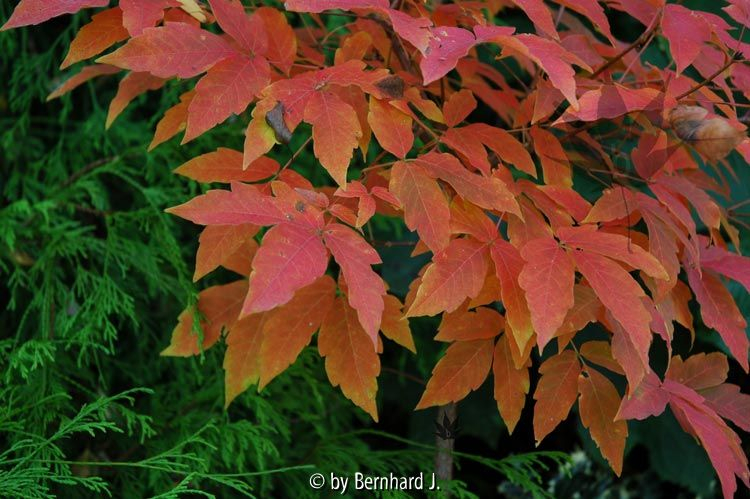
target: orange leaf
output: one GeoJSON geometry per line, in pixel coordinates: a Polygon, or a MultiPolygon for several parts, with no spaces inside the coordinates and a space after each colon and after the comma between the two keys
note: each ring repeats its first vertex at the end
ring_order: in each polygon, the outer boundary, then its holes
{"type": "Polygon", "coordinates": [[[558,354],[545,360],[539,368],[540,377],[533,396],[535,402],[533,422],[536,446],[565,419],[576,400],[578,392],[578,378],[581,371],[580,363],[575,354],[572,350],[564,350],[558,354]]]}
{"type": "Polygon", "coordinates": [[[258,314],[254,314],[240,320],[232,326],[226,340],[227,346],[223,364],[225,372],[225,408],[229,405],[237,396],[259,381],[260,373],[260,351],[262,342],[264,326],[270,314],[265,312],[258,314]]]}
{"type": "Polygon", "coordinates": [[[216,268],[258,232],[258,227],[250,224],[240,225],[215,225],[207,226],[200,235],[193,281],[195,282],[216,268]]]}
{"type": "Polygon", "coordinates": [[[120,72],[120,69],[116,67],[104,64],[96,64],[84,67],[81,71],[66,80],[47,96],[46,100],[49,101],[59,97],[71,91],[87,81],[99,76],[113,74],[120,72]]]}
{"type": "Polygon", "coordinates": [[[73,64],[97,55],[118,42],[124,40],[128,37],[128,32],[123,26],[122,11],[118,6],[93,15],[91,21],[80,29],[71,43],[66,57],[59,69],[64,69],[73,64]]]}
{"type": "Polygon", "coordinates": [[[387,151],[400,158],[404,158],[412,147],[414,139],[414,135],[412,129],[412,118],[387,102],[375,98],[371,96],[369,103],[369,111],[367,120],[380,145],[387,151]]]}
{"type": "Polygon", "coordinates": [[[380,361],[371,340],[362,328],[355,315],[355,311],[346,302],[343,297],[338,297],[321,325],[318,341],[318,346],[321,356],[325,357],[326,372],[333,387],[339,386],[348,399],[371,415],[374,420],[378,420],[377,409],[375,401],[377,390],[377,377],[380,372],[380,361]]]}
{"type": "Polygon", "coordinates": [[[171,356],[189,356],[196,355],[212,346],[217,342],[221,335],[222,327],[230,328],[237,320],[243,298],[247,290],[247,283],[244,279],[229,284],[209,287],[199,293],[197,303],[198,311],[203,317],[201,324],[203,331],[203,342],[199,344],[197,334],[193,331],[194,308],[190,307],[183,311],[178,318],[178,324],[173,331],[170,345],[162,351],[160,355],[171,356]]]}
{"type": "Polygon", "coordinates": [[[476,108],[477,104],[472,92],[467,89],[463,89],[449,96],[443,107],[443,113],[445,120],[445,124],[450,127],[454,127],[467,118],[472,111],[476,108]]]}
{"type": "Polygon", "coordinates": [[[392,167],[389,189],[398,199],[404,209],[405,223],[410,230],[417,230],[421,240],[435,253],[447,248],[450,236],[450,209],[445,196],[436,181],[429,176],[423,167],[412,163],[398,162],[392,167]]]}
{"type": "Polygon", "coordinates": [[[165,80],[154,76],[146,72],[131,72],[120,81],[117,92],[110,104],[105,124],[106,129],[110,127],[112,123],[136,97],[150,90],[156,90],[164,86],[165,80]]]}
{"type": "Polygon", "coordinates": [[[621,399],[614,386],[607,378],[592,368],[587,371],[588,376],[581,374],[578,379],[578,390],[580,394],[579,407],[581,420],[584,426],[589,429],[592,438],[597,445],[617,476],[621,475],[625,442],[628,434],[627,423],[621,420],[615,421],[621,399]]]}
{"type": "Polygon", "coordinates": [[[273,7],[263,6],[255,10],[253,16],[259,18],[263,23],[265,31],[274,35],[269,37],[266,54],[267,60],[287,75],[288,74],[294,62],[297,50],[297,39],[283,12],[273,7]]]}
{"type": "Polygon", "coordinates": [[[314,92],[307,103],[304,113],[304,120],[312,125],[313,149],[315,155],[339,186],[345,186],[347,169],[362,132],[355,110],[335,94],[330,92],[314,92]]]}
{"type": "Polygon", "coordinates": [[[233,181],[256,182],[271,177],[279,170],[280,166],[275,160],[265,157],[260,158],[249,165],[247,169],[243,169],[242,165],[243,155],[240,151],[221,147],[215,151],[198,156],[177,167],[173,172],[203,183],[223,182],[228,183],[233,181]]]}
{"type": "Polygon", "coordinates": [[[403,314],[403,306],[398,298],[392,295],[388,294],[384,296],[384,309],[380,328],[383,334],[388,338],[414,353],[416,353],[416,349],[410,329],[408,320],[404,319],[403,314]]]}
{"type": "Polygon", "coordinates": [[[180,102],[167,110],[162,118],[157,124],[153,139],[149,146],[148,150],[150,151],[162,143],[170,139],[186,128],[188,112],[188,108],[195,93],[193,89],[180,95],[180,102]]]}
{"type": "Polygon", "coordinates": [[[493,358],[494,396],[501,416],[510,434],[512,434],[520,417],[530,388],[529,371],[530,361],[526,362],[521,368],[516,368],[507,335],[503,335],[498,340],[495,346],[493,358]]]}
{"type": "Polygon", "coordinates": [[[441,312],[452,312],[467,298],[475,298],[479,293],[484,283],[488,268],[488,247],[474,239],[454,239],[444,251],[435,255],[431,264],[426,270],[414,301],[406,314],[407,317],[426,315],[435,315],[441,312]]]}
{"type": "Polygon", "coordinates": [[[61,1],[39,0],[22,0],[16,7],[8,20],[0,29],[2,31],[23,26],[38,24],[55,17],[65,14],[73,14],[84,8],[97,7],[102,7],[108,4],[110,0],[73,0],[61,1]]]}
{"type": "Polygon", "coordinates": [[[502,332],[504,325],[504,320],[501,314],[494,310],[486,307],[480,307],[471,312],[467,308],[463,307],[453,312],[444,314],[435,339],[441,341],[446,341],[450,342],[459,340],[463,341],[480,339],[493,338],[502,332]]]}
{"type": "Polygon", "coordinates": [[[302,350],[309,344],[313,334],[320,326],[333,304],[335,296],[335,284],[332,278],[328,276],[323,276],[311,284],[297,291],[292,299],[286,304],[268,313],[268,317],[263,328],[263,337],[259,355],[259,390],[263,389],[271,380],[281,373],[294,362],[302,350]]]}
{"type": "Polygon", "coordinates": [[[443,405],[461,400],[471,391],[479,388],[486,378],[490,370],[493,354],[493,339],[488,339],[468,341],[459,341],[450,345],[445,354],[438,362],[432,372],[432,376],[429,381],[416,409],[423,409],[430,406],[443,405]]]}

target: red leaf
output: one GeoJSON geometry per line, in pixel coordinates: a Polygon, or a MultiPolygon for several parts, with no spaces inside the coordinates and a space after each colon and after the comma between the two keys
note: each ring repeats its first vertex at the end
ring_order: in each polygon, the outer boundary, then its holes
{"type": "Polygon", "coordinates": [[[573,286],[575,279],[575,268],[572,258],[551,238],[540,238],[529,241],[521,250],[521,255],[526,263],[520,273],[518,282],[525,293],[531,316],[532,323],[537,334],[537,342],[541,351],[562,324],[568,311],[574,304],[573,286]]]}
{"type": "Polygon", "coordinates": [[[22,0],[16,7],[10,17],[2,27],[0,27],[0,31],[6,30],[23,26],[38,24],[58,16],[65,14],[73,14],[84,8],[99,7],[106,6],[110,0],[22,0]]]}
{"type": "Polygon", "coordinates": [[[326,245],[339,265],[346,281],[348,301],[352,308],[356,310],[360,323],[365,331],[372,340],[375,347],[377,347],[377,333],[380,328],[384,306],[383,297],[386,293],[385,285],[381,277],[372,270],[371,265],[382,263],[378,254],[364,239],[351,229],[339,224],[330,224],[323,230],[323,237],[326,245]]]}
{"type": "Polygon", "coordinates": [[[423,167],[425,172],[446,182],[454,188],[458,194],[466,200],[484,208],[513,213],[520,216],[520,209],[513,195],[503,181],[495,177],[487,177],[470,173],[455,156],[445,153],[430,152],[417,158],[413,163],[423,167]]]}
{"type": "Polygon", "coordinates": [[[398,199],[404,209],[405,223],[410,230],[416,230],[424,243],[435,253],[439,252],[447,247],[450,239],[450,209],[445,196],[436,181],[432,179],[424,168],[413,163],[398,162],[392,166],[389,189],[398,199]]]}
{"type": "Polygon", "coordinates": [[[287,10],[295,12],[300,12],[319,13],[327,10],[342,9],[340,10],[363,9],[389,9],[389,3],[385,0],[285,0],[284,5],[287,10]]]}
{"type": "Polygon", "coordinates": [[[188,202],[178,206],[164,210],[200,225],[232,225],[249,223],[262,226],[291,221],[270,197],[261,194],[256,187],[238,182],[232,182],[232,191],[220,190],[210,190],[206,194],[194,198],[188,202]]]}
{"type": "Polygon", "coordinates": [[[572,187],[572,176],[571,167],[567,155],[558,139],[552,133],[535,126],[530,131],[533,142],[535,152],[541,161],[544,178],[545,183],[549,185],[557,185],[568,188],[572,187]]]}
{"type": "Polygon", "coordinates": [[[263,389],[269,382],[293,363],[304,348],[309,344],[313,334],[319,328],[333,304],[335,296],[335,283],[330,276],[322,276],[310,285],[298,290],[288,303],[270,312],[263,328],[263,337],[259,353],[259,390],[263,389]]]}
{"type": "Polygon", "coordinates": [[[153,75],[163,78],[177,77],[182,78],[189,78],[204,72],[218,61],[236,54],[235,50],[219,36],[184,23],[170,23],[162,27],[145,29],[142,34],[130,39],[128,43],[111,53],[99,58],[97,62],[109,64],[134,71],[149,72],[153,75]]]}
{"type": "Polygon", "coordinates": [[[265,55],[268,45],[267,34],[261,19],[254,16],[251,17],[247,15],[241,1],[227,0],[209,0],[212,12],[222,30],[234,39],[240,46],[244,50],[249,52],[253,55],[265,55]]]}
{"type": "Polygon", "coordinates": [[[654,416],[657,416],[663,413],[669,400],[669,394],[662,389],[660,379],[652,372],[648,372],[641,383],[623,399],[615,419],[622,420],[636,419],[641,420],[654,416]]]}
{"type": "Polygon", "coordinates": [[[661,26],[662,32],[669,42],[671,54],[675,61],[678,74],[685,70],[689,65],[693,63],[700,53],[703,45],[710,42],[712,34],[711,27],[700,14],[681,5],[675,4],[665,5],[661,26]]]}
{"type": "Polygon", "coordinates": [[[371,415],[374,420],[378,420],[375,398],[377,390],[377,377],[380,372],[380,362],[371,340],[362,328],[355,315],[355,311],[346,302],[343,297],[338,297],[321,325],[318,341],[318,346],[321,356],[325,357],[325,367],[329,380],[334,387],[339,386],[346,397],[371,415]]]}
{"type": "Polygon", "coordinates": [[[471,239],[454,239],[444,251],[436,254],[423,276],[422,281],[414,301],[407,312],[406,317],[426,315],[432,316],[444,311],[451,312],[457,308],[467,297],[472,298],[478,295],[483,285],[487,273],[488,261],[488,250],[487,245],[471,239]]]}
{"type": "Polygon", "coordinates": [[[258,228],[250,224],[242,225],[215,225],[207,226],[200,235],[193,281],[195,282],[219,266],[258,232],[258,228]]]}
{"type": "Polygon", "coordinates": [[[740,387],[733,384],[721,384],[721,385],[701,390],[700,395],[704,397],[706,405],[715,411],[722,417],[730,420],[736,425],[745,431],[750,433],[750,395],[740,393],[740,387]]]}
{"type": "Polygon", "coordinates": [[[253,16],[260,19],[263,23],[264,28],[266,33],[271,33],[274,35],[269,37],[266,54],[267,60],[287,75],[288,74],[294,62],[297,50],[297,40],[292,29],[288,23],[283,13],[275,8],[263,6],[255,10],[253,16]]]}
{"type": "Polygon", "coordinates": [[[265,157],[260,158],[252,163],[248,168],[243,170],[242,165],[243,156],[241,152],[221,147],[214,151],[198,156],[186,162],[174,170],[174,172],[199,182],[208,183],[220,182],[227,183],[235,181],[248,182],[256,182],[271,177],[279,170],[280,166],[275,160],[265,157]]]}
{"type": "Polygon", "coordinates": [[[242,315],[250,314],[270,310],[289,301],[297,290],[310,284],[325,273],[328,262],[328,254],[316,230],[289,224],[281,224],[270,229],[265,235],[261,245],[253,260],[253,270],[250,276],[248,294],[242,308],[242,315]]]}
{"type": "Polygon", "coordinates": [[[537,31],[545,34],[559,41],[559,36],[549,8],[544,4],[543,0],[512,0],[514,4],[523,10],[533,23],[537,31]]]}
{"type": "Polygon", "coordinates": [[[709,246],[707,247],[701,247],[700,258],[701,267],[711,270],[740,283],[750,292],[750,258],[734,253],[728,251],[718,246],[709,246]]]}
{"type": "Polygon", "coordinates": [[[746,486],[750,487],[750,473],[748,469],[747,460],[742,449],[740,439],[721,419],[717,414],[703,403],[704,399],[692,390],[670,380],[665,380],[664,385],[665,389],[670,392],[670,407],[685,431],[690,431],[698,438],[706,451],[719,477],[722,487],[722,491],[725,499],[732,499],[736,490],[735,474],[742,479],[746,486]]]}
{"type": "Polygon", "coordinates": [[[251,102],[270,81],[270,67],[265,59],[261,57],[250,57],[240,54],[236,54],[213,65],[195,87],[195,95],[190,104],[186,132],[182,142],[184,144],[220,123],[233,114],[241,114],[251,102]]]}
{"type": "Polygon", "coordinates": [[[445,354],[438,362],[433,370],[432,375],[420,400],[415,409],[423,409],[431,406],[442,405],[463,399],[470,391],[475,390],[483,383],[489,373],[493,357],[493,340],[488,338],[483,340],[463,341],[455,342],[449,346],[445,354]]]}
{"type": "MultiPolygon", "coordinates": [[[[633,346],[636,350],[643,366],[648,368],[648,353],[652,338],[650,325],[651,321],[651,315],[645,307],[642,300],[645,295],[644,291],[632,277],[618,264],[607,258],[594,253],[582,251],[574,251],[573,257],[580,272],[587,280],[601,301],[623,328],[633,346]]],[[[641,379],[628,379],[632,386],[637,386],[641,379]]]]}
{"type": "Polygon", "coordinates": [[[591,252],[617,260],[637,269],[643,270],[647,274],[657,279],[668,279],[669,277],[661,263],[652,255],[633,242],[627,237],[620,235],[601,231],[592,226],[579,226],[577,227],[563,227],[557,230],[557,235],[563,243],[576,249],[591,252]]]}
{"type": "Polygon", "coordinates": [[[613,384],[605,377],[593,369],[587,369],[588,376],[580,375],[578,381],[578,389],[580,394],[579,407],[581,420],[584,426],[589,429],[591,436],[617,476],[621,476],[623,457],[626,439],[628,434],[627,423],[621,420],[615,421],[616,416],[621,400],[613,384]]]}
{"type": "Polygon", "coordinates": [[[414,139],[412,128],[413,121],[411,117],[388,103],[371,97],[369,103],[369,111],[367,120],[380,145],[387,151],[400,158],[404,158],[412,147],[414,139]]]}
{"type": "Polygon", "coordinates": [[[604,85],[599,88],[585,92],[579,99],[579,110],[568,110],[555,122],[588,121],[595,121],[601,119],[613,119],[635,111],[650,111],[659,110],[665,108],[664,95],[660,90],[652,88],[631,89],[620,85],[604,85]]]}
{"type": "Polygon", "coordinates": [[[170,0],[120,0],[119,5],[123,13],[123,25],[132,37],[140,35],[147,28],[152,28],[162,19],[165,8],[170,4],[170,0]]]}
{"type": "Polygon", "coordinates": [[[558,354],[545,360],[539,368],[540,378],[533,396],[535,401],[533,423],[536,446],[567,417],[571,408],[575,402],[578,394],[578,381],[581,370],[581,365],[574,352],[570,350],[564,350],[558,354]]]}
{"type": "Polygon", "coordinates": [[[501,416],[510,434],[512,434],[520,417],[530,388],[529,375],[530,360],[521,367],[516,369],[513,359],[509,342],[507,335],[503,335],[498,340],[495,346],[493,358],[494,396],[501,416]]]}
{"type": "Polygon", "coordinates": [[[687,268],[688,281],[700,306],[701,316],[705,325],[716,330],[724,341],[732,354],[747,373],[748,369],[748,348],[750,344],[746,332],[747,323],[737,306],[732,296],[719,278],[706,269],[700,275],[695,269],[687,268]]]}
{"type": "Polygon", "coordinates": [[[123,26],[122,11],[118,6],[93,15],[91,21],[80,29],[71,43],[67,55],[59,69],[63,69],[75,63],[89,58],[99,54],[119,41],[125,40],[128,36],[128,32],[123,26]]]}

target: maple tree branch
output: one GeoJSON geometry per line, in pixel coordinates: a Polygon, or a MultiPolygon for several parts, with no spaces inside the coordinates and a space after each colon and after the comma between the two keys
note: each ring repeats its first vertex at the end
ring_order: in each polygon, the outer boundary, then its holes
{"type": "Polygon", "coordinates": [[[724,65],[702,81],[690,89],[677,96],[675,100],[680,100],[691,95],[705,86],[713,82],[714,79],[720,75],[735,63],[741,60],[737,58],[739,54],[734,54],[724,65]]]}
{"type": "Polygon", "coordinates": [[[293,161],[297,158],[311,141],[312,139],[312,135],[307,138],[305,142],[297,149],[289,159],[283,166],[276,174],[273,178],[276,179],[284,170],[290,166],[293,161]]]}
{"type": "Polygon", "coordinates": [[[590,79],[594,79],[606,71],[619,62],[619,61],[633,50],[646,42],[646,41],[658,27],[663,14],[663,9],[660,9],[655,16],[647,30],[643,33],[632,43],[617,55],[591,74],[590,79]]]}

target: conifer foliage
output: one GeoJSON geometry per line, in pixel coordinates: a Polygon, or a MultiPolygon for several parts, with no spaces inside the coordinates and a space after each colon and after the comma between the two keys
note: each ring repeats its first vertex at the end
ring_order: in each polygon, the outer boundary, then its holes
{"type": "Polygon", "coordinates": [[[436,366],[416,409],[459,401],[492,375],[498,410],[512,432],[529,397],[529,371],[537,370],[540,378],[532,394],[534,434],[539,443],[563,421],[577,401],[581,421],[616,474],[621,474],[629,420],[658,416],[669,406],[684,430],[700,441],[715,468],[727,499],[737,491],[736,478],[750,488],[750,471],[737,434],[728,423],[750,432],[750,396],[726,381],[730,360],[722,353],[671,355],[674,336],[695,333],[690,304],[697,301],[701,322],[718,333],[733,361],[748,373],[747,324],[726,284],[733,280],[750,290],[750,259],[739,255],[739,219],[720,200],[729,195],[725,177],[734,173],[726,159],[731,153],[750,161],[740,99],[750,97],[750,46],[741,39],[750,20],[750,2],[732,0],[719,15],[657,0],[449,3],[375,0],[287,0],[281,7],[251,6],[236,0],[123,0],[111,8],[106,0],[22,0],[2,29],[31,25],[86,8],[100,8],[74,39],[62,66],[88,61],[49,97],[58,97],[89,80],[127,72],[111,105],[108,126],[136,96],[182,79],[185,93],[157,124],[151,149],[181,133],[185,144],[237,114],[248,123],[242,151],[219,147],[187,162],[175,172],[203,183],[224,184],[167,211],[204,227],[196,259],[196,281],[222,265],[242,278],[201,291],[197,305],[184,310],[164,355],[193,356],[225,340],[225,404],[252,386],[262,389],[291,364],[315,336],[331,384],[375,419],[382,336],[414,351],[408,318],[443,315],[436,340],[450,344],[436,366]],[[432,253],[402,302],[388,287],[376,268],[382,263],[368,222],[382,216],[399,218],[419,237],[413,254],[432,253]],[[296,154],[284,166],[268,155],[302,134],[329,180],[318,186],[294,170],[296,154]],[[639,24],[642,34],[627,43],[615,36],[608,20],[625,14],[639,24]],[[659,66],[645,61],[643,51],[658,40],[668,46],[673,62],[659,66]],[[524,33],[504,22],[507,11],[521,9],[535,29],[524,33]],[[594,322],[607,334],[594,341],[579,332],[594,322]],[[604,185],[595,193],[576,189],[587,176],[604,185]],[[655,359],[654,343],[666,344],[667,359],[655,359]]]}

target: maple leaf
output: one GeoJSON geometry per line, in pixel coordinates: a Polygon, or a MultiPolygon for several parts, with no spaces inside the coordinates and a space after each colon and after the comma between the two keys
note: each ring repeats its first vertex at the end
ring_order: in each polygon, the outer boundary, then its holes
{"type": "Polygon", "coordinates": [[[513,195],[503,181],[495,177],[486,177],[470,173],[455,156],[445,153],[430,152],[417,158],[413,163],[423,167],[428,174],[444,181],[451,185],[462,198],[484,208],[513,213],[520,216],[520,209],[513,195]]]}
{"type": "Polygon", "coordinates": [[[615,421],[616,416],[620,402],[620,398],[613,384],[603,375],[592,369],[587,369],[586,373],[580,374],[578,378],[578,390],[580,394],[579,405],[580,416],[584,427],[588,428],[592,438],[599,448],[602,454],[606,458],[616,475],[620,476],[621,472],[626,438],[628,434],[627,423],[621,420],[615,421]]]}
{"type": "Polygon", "coordinates": [[[195,282],[222,264],[236,251],[245,245],[258,231],[258,227],[249,224],[241,225],[211,225],[206,227],[200,235],[193,281],[195,282]]]}
{"type": "Polygon", "coordinates": [[[515,5],[523,10],[532,22],[537,30],[559,41],[559,35],[552,17],[551,12],[542,0],[512,0],[515,5]]]}
{"type": "Polygon", "coordinates": [[[220,61],[211,67],[195,87],[195,95],[189,106],[186,132],[182,142],[184,144],[220,123],[233,114],[241,114],[252,101],[270,81],[270,66],[264,57],[250,57],[239,53],[220,61]]]}
{"type": "Polygon", "coordinates": [[[273,36],[268,37],[266,51],[267,60],[287,75],[288,74],[294,62],[297,50],[297,40],[292,28],[288,23],[283,13],[273,7],[261,6],[253,14],[254,18],[258,18],[263,24],[265,33],[273,33],[273,36]]]}
{"type": "Polygon", "coordinates": [[[123,16],[122,21],[129,34],[134,37],[140,35],[145,29],[154,27],[162,18],[166,7],[170,5],[170,0],[120,0],[119,5],[122,10],[123,16]]]}
{"type": "Polygon", "coordinates": [[[435,339],[441,341],[465,341],[479,339],[493,338],[497,336],[502,332],[504,324],[503,316],[495,310],[485,307],[479,307],[472,311],[465,307],[462,307],[453,312],[444,314],[435,339]]]}
{"type": "Polygon", "coordinates": [[[494,395],[500,414],[508,429],[509,434],[512,434],[520,418],[530,386],[529,375],[530,363],[529,359],[521,368],[516,368],[507,334],[500,337],[496,343],[493,355],[492,367],[494,380],[494,395]]]}
{"type": "Polygon", "coordinates": [[[131,72],[124,77],[120,82],[117,92],[110,105],[104,127],[109,128],[113,122],[136,97],[150,90],[156,90],[162,87],[166,82],[164,79],[153,76],[146,72],[131,72]]]}
{"type": "Polygon", "coordinates": [[[374,420],[378,420],[375,398],[377,390],[377,377],[380,372],[380,361],[370,339],[358,321],[355,310],[351,308],[343,297],[338,297],[323,321],[318,338],[318,348],[325,361],[325,369],[332,386],[340,386],[343,393],[348,399],[371,415],[374,420]]]}
{"type": "Polygon", "coordinates": [[[148,72],[157,77],[166,78],[174,77],[189,78],[204,72],[217,62],[238,53],[224,39],[205,30],[183,23],[170,23],[161,27],[144,29],[141,35],[131,38],[126,44],[115,51],[96,60],[100,62],[135,71],[148,72]]]}
{"type": "Polygon", "coordinates": [[[184,93],[180,97],[180,102],[167,110],[162,118],[157,124],[154,136],[148,148],[149,152],[154,148],[170,139],[185,129],[187,124],[188,110],[191,101],[195,94],[194,89],[184,93]]]}
{"type": "Polygon", "coordinates": [[[207,153],[196,157],[176,168],[174,172],[199,182],[208,183],[220,182],[229,183],[234,181],[255,182],[269,178],[278,172],[280,165],[273,159],[264,156],[253,162],[248,168],[244,169],[242,164],[243,158],[242,152],[227,148],[220,147],[216,151],[207,153]]]}
{"type": "Polygon", "coordinates": [[[293,298],[286,304],[270,312],[263,328],[263,336],[259,353],[259,390],[263,389],[268,383],[293,363],[304,348],[310,343],[312,336],[322,323],[333,304],[335,296],[335,283],[330,276],[322,276],[311,284],[296,291],[293,298]]]}
{"type": "Polygon", "coordinates": [[[209,0],[210,7],[221,29],[236,41],[243,50],[255,55],[265,55],[268,49],[268,36],[261,18],[247,15],[243,5],[239,0],[209,0]]]}
{"type": "Polygon", "coordinates": [[[685,70],[699,56],[702,46],[711,40],[712,32],[711,28],[707,21],[701,16],[681,5],[669,4],[664,7],[664,13],[661,23],[662,34],[669,41],[671,54],[675,61],[678,74],[685,70]]]}
{"type": "MultiPolygon", "coordinates": [[[[613,261],[600,255],[583,251],[575,251],[572,255],[578,269],[587,280],[603,304],[612,314],[615,319],[620,323],[636,351],[643,366],[648,369],[648,352],[651,344],[652,336],[650,324],[652,319],[651,315],[645,307],[642,298],[646,296],[644,291],[638,284],[623,268],[613,261]]],[[[631,377],[627,380],[633,386],[637,386],[640,381],[640,377],[631,377]]]]}
{"type": "Polygon", "coordinates": [[[443,115],[445,120],[445,124],[450,127],[454,127],[466,119],[473,110],[477,107],[477,103],[472,92],[467,89],[463,89],[449,96],[443,107],[443,115]]]}
{"type": "Polygon", "coordinates": [[[489,251],[487,245],[475,240],[467,238],[452,240],[445,250],[435,255],[432,263],[428,266],[414,300],[407,312],[406,317],[425,315],[435,315],[441,312],[453,312],[467,297],[472,298],[478,295],[484,283],[488,268],[488,255],[489,251]]]}
{"type": "Polygon", "coordinates": [[[122,11],[118,6],[93,15],[91,21],[80,29],[71,43],[66,56],[59,69],[64,69],[77,62],[90,58],[99,54],[116,43],[128,38],[128,32],[123,26],[122,11]]]}
{"type": "Polygon", "coordinates": [[[2,27],[0,27],[0,31],[31,25],[38,24],[58,16],[65,14],[73,14],[84,8],[101,7],[106,6],[110,0],[22,0],[16,7],[10,17],[2,27]]]}
{"type": "Polygon", "coordinates": [[[562,324],[568,311],[574,304],[573,288],[575,277],[575,268],[573,260],[552,238],[539,238],[527,242],[521,250],[521,256],[526,262],[518,277],[519,284],[525,293],[534,329],[537,335],[537,342],[541,351],[562,324]]]}
{"type": "Polygon", "coordinates": [[[384,296],[384,308],[380,328],[385,337],[390,339],[414,353],[416,353],[416,349],[409,325],[408,321],[403,318],[403,305],[397,297],[388,294],[384,296]]]}
{"type": "Polygon", "coordinates": [[[450,209],[444,194],[437,183],[422,166],[412,163],[398,162],[392,166],[389,189],[396,197],[404,208],[405,223],[410,230],[416,230],[423,242],[435,253],[445,249],[448,245],[450,237],[450,209]]]}
{"type": "Polygon", "coordinates": [[[347,295],[349,304],[356,310],[360,322],[365,331],[372,340],[375,347],[377,347],[377,333],[380,328],[384,306],[383,297],[386,293],[385,285],[381,277],[372,270],[371,265],[382,263],[378,254],[364,239],[351,229],[339,224],[329,224],[323,231],[323,238],[326,245],[339,265],[347,284],[347,295]]]}
{"type": "Polygon", "coordinates": [[[536,446],[566,418],[578,395],[578,381],[581,370],[580,362],[572,350],[564,350],[558,354],[545,360],[539,368],[540,378],[533,396],[535,401],[533,423],[536,446]]]}
{"type": "Polygon", "coordinates": [[[270,314],[266,312],[251,315],[240,320],[231,326],[226,339],[227,347],[223,363],[223,367],[225,371],[225,408],[229,405],[237,396],[259,381],[260,377],[260,351],[262,343],[264,326],[270,314]]]}
{"type": "Polygon", "coordinates": [[[519,283],[519,276],[524,266],[524,262],[518,250],[509,243],[501,239],[496,239],[490,248],[491,257],[494,263],[497,277],[500,283],[502,303],[505,308],[506,334],[512,337],[519,351],[525,351],[527,344],[531,341],[534,331],[528,306],[524,292],[519,283]]]}
{"type": "Polygon", "coordinates": [[[272,228],[266,233],[253,261],[253,270],[250,276],[248,294],[242,308],[243,315],[270,310],[289,301],[297,290],[310,284],[324,274],[328,263],[328,254],[319,234],[316,230],[291,224],[281,224],[272,228]]]}
{"type": "Polygon", "coordinates": [[[413,120],[409,115],[392,106],[387,102],[382,101],[372,96],[369,102],[369,110],[367,120],[380,145],[389,152],[400,158],[404,158],[413,145],[414,137],[412,126],[413,120]]]}
{"type": "Polygon", "coordinates": [[[114,74],[120,72],[120,69],[116,67],[104,64],[95,64],[81,68],[81,71],[67,79],[52,92],[47,96],[46,100],[49,101],[59,97],[69,92],[88,81],[99,76],[114,74]]]}
{"type": "Polygon", "coordinates": [[[701,316],[706,326],[715,329],[724,341],[732,354],[747,373],[748,371],[748,351],[750,344],[746,332],[747,323],[731,295],[720,279],[709,271],[705,269],[700,275],[695,269],[687,268],[688,281],[700,306],[701,316]]]}
{"type": "Polygon", "coordinates": [[[417,410],[438,405],[443,405],[463,399],[470,391],[475,390],[483,383],[489,373],[493,357],[493,340],[488,338],[483,340],[463,341],[455,342],[448,347],[445,354],[438,362],[433,370],[432,375],[419,402],[416,407],[417,410]]]}
{"type": "Polygon", "coordinates": [[[178,319],[178,324],[173,331],[170,345],[160,353],[165,356],[190,356],[198,354],[214,345],[221,336],[222,329],[231,327],[237,320],[243,299],[247,290],[247,283],[244,279],[229,284],[209,287],[198,294],[197,309],[202,318],[200,326],[203,332],[202,342],[198,342],[199,338],[194,329],[195,308],[189,307],[181,313],[178,319]]]}

